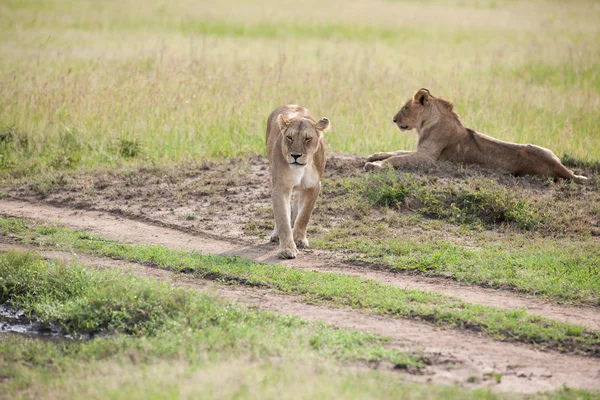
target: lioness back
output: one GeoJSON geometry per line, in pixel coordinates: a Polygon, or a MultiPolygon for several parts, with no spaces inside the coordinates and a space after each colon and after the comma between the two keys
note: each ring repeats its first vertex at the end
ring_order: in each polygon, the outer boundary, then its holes
{"type": "Polygon", "coordinates": [[[275,219],[275,227],[270,241],[279,241],[280,245],[278,256],[282,258],[295,258],[298,248],[307,248],[306,229],[321,187],[320,179],[324,171],[326,159],[323,134],[329,126],[329,120],[324,118],[317,122],[306,108],[296,105],[283,105],[274,110],[267,119],[266,146],[271,178],[273,210],[275,219]],[[289,205],[294,192],[293,204],[289,205]]]}

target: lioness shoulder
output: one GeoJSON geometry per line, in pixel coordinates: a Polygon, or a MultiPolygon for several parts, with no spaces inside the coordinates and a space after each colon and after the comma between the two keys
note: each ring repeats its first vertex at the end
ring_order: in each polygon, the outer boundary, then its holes
{"type": "Polygon", "coordinates": [[[306,108],[296,105],[283,105],[274,110],[269,116],[267,122],[266,141],[267,155],[270,167],[273,211],[275,219],[275,225],[270,241],[279,241],[278,258],[296,258],[297,248],[305,248],[309,245],[306,235],[307,226],[321,188],[320,181],[325,168],[326,156],[323,134],[329,128],[330,122],[326,117],[317,122],[306,108]]]}

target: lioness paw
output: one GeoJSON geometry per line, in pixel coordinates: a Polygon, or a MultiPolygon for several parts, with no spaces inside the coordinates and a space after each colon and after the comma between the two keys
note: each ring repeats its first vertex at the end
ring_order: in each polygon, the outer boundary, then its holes
{"type": "Polygon", "coordinates": [[[279,242],[279,236],[277,231],[275,231],[271,234],[270,238],[270,242],[279,242]]]}
{"type": "Polygon", "coordinates": [[[306,238],[302,238],[300,239],[296,239],[295,241],[297,248],[304,249],[308,248],[309,247],[309,243],[307,239],[306,238]]]}
{"type": "Polygon", "coordinates": [[[367,158],[368,163],[369,162],[380,161],[386,159],[390,157],[390,154],[386,153],[376,153],[371,155],[367,158]]]}
{"type": "Polygon", "coordinates": [[[364,170],[367,172],[374,171],[378,171],[383,169],[384,168],[380,162],[367,162],[364,167],[364,170]]]}
{"type": "Polygon", "coordinates": [[[277,255],[279,259],[292,259],[296,258],[296,253],[298,252],[294,249],[288,248],[283,248],[285,249],[280,249],[280,250],[277,255]]]}

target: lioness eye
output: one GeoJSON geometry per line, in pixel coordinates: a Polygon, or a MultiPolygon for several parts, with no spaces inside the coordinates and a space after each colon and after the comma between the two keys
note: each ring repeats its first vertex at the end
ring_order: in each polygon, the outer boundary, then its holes
{"type": "Polygon", "coordinates": [[[403,107],[402,111],[406,111],[408,109],[405,105],[405,107],[403,107]]]}
{"type": "Polygon", "coordinates": [[[313,138],[305,138],[305,142],[308,143],[310,143],[312,139],[313,138]]]}
{"type": "Polygon", "coordinates": [[[292,136],[286,136],[286,138],[288,141],[292,141],[292,136]]]}

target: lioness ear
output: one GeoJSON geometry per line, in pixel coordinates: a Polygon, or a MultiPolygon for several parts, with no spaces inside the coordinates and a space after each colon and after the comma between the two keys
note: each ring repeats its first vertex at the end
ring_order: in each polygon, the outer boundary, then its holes
{"type": "Polygon", "coordinates": [[[320,120],[319,120],[315,126],[315,128],[321,132],[325,132],[330,126],[330,122],[328,118],[325,117],[320,120]]]}
{"type": "Polygon", "coordinates": [[[277,119],[280,129],[284,129],[285,128],[290,124],[291,120],[291,119],[286,118],[283,114],[280,114],[277,119]]]}
{"type": "Polygon", "coordinates": [[[424,88],[420,88],[415,94],[413,98],[414,101],[419,103],[422,105],[427,105],[429,101],[430,95],[431,97],[429,90],[424,88]]]}

